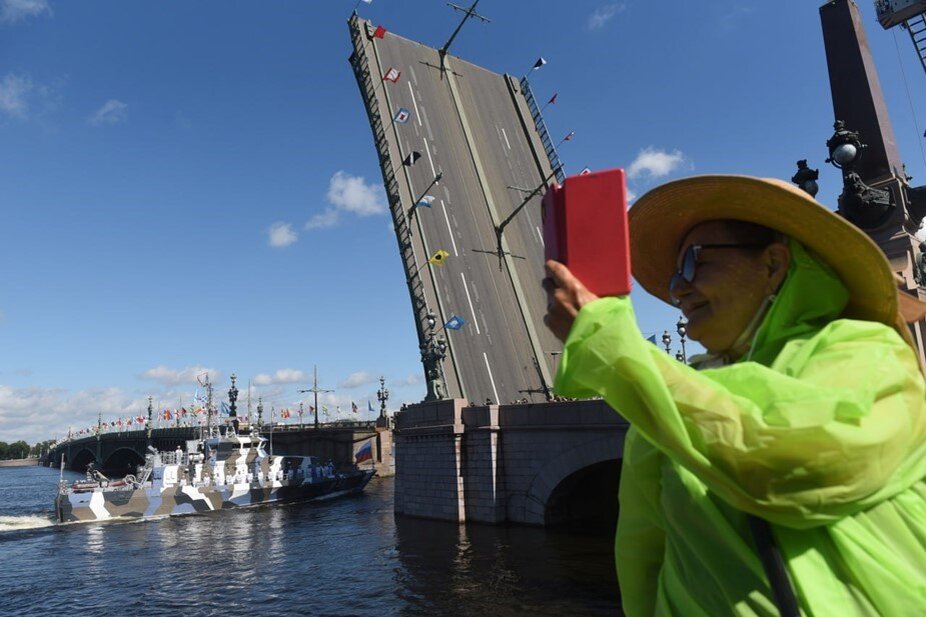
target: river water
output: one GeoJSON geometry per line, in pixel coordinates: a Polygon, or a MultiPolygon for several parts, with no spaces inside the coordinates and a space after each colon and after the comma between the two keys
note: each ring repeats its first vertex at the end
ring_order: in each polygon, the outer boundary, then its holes
{"type": "MultiPolygon", "coordinates": [[[[393,516],[393,479],[374,479],[362,495],[322,503],[267,506],[148,521],[53,525],[53,500],[59,472],[45,467],[0,468],[0,615],[80,614],[85,615],[475,615],[619,615],[611,538],[528,528],[454,524],[393,516]]],[[[69,482],[82,476],[65,471],[69,482]]]]}

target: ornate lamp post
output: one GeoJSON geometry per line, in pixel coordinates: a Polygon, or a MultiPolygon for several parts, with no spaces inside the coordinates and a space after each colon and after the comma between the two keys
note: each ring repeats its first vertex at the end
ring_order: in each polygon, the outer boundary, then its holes
{"type": "Polygon", "coordinates": [[[228,392],[229,406],[229,414],[232,419],[232,422],[235,433],[237,433],[239,424],[236,412],[236,403],[239,392],[236,386],[236,376],[233,372],[231,376],[231,387],[228,392]]]}
{"type": "Polygon", "coordinates": [[[442,362],[446,355],[447,346],[445,338],[437,334],[437,324],[436,317],[430,309],[426,316],[426,322],[428,326],[428,334],[424,342],[420,345],[421,357],[426,370],[427,382],[427,390],[426,401],[440,400],[446,398],[442,362]]]}
{"type": "Polygon", "coordinates": [[[386,389],[385,384],[384,377],[381,376],[380,381],[381,386],[377,393],[377,398],[380,403],[380,418],[385,418],[387,415],[387,409],[386,404],[390,394],[388,389],[386,389]]]}
{"type": "Polygon", "coordinates": [[[670,346],[672,340],[668,330],[665,330],[661,338],[663,345],[664,345],[666,354],[670,356],[670,346]]]}
{"type": "Polygon", "coordinates": [[[148,396],[147,417],[146,428],[147,440],[150,446],[152,431],[153,398],[150,396],[148,396]]]}
{"type": "Polygon", "coordinates": [[[680,338],[681,346],[681,351],[675,356],[680,362],[687,363],[686,343],[687,329],[687,320],[681,315],[676,325],[676,330],[680,338]]]}
{"type": "Polygon", "coordinates": [[[809,168],[806,160],[799,160],[797,163],[798,170],[790,180],[812,197],[817,194],[819,187],[817,181],[819,177],[819,170],[809,168]]]}
{"type": "Polygon", "coordinates": [[[263,412],[262,397],[259,397],[257,408],[258,415],[258,419],[257,426],[258,424],[258,429],[262,428],[262,414],[263,412]]]}
{"type": "Polygon", "coordinates": [[[855,169],[867,145],[862,143],[857,132],[848,130],[843,121],[837,120],[834,125],[835,133],[826,143],[830,156],[825,160],[842,171],[844,188],[838,199],[840,212],[859,227],[866,228],[878,227],[889,218],[895,207],[892,195],[889,191],[867,186],[855,169]]]}

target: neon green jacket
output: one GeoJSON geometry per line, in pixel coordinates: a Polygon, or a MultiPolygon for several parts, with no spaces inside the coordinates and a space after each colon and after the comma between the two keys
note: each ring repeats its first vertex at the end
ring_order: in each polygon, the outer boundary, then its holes
{"type": "Polygon", "coordinates": [[[878,323],[839,319],[848,294],[836,276],[794,244],[791,271],[756,335],[749,361],[699,372],[676,361],[640,336],[629,298],[604,298],[583,306],[568,337],[556,381],[556,393],[577,397],[600,395],[632,424],[624,445],[616,555],[623,605],[627,616],[674,615],[687,617],[733,615],[778,615],[767,579],[754,549],[744,511],[768,520],[786,562],[803,614],[821,616],[885,615],[890,616],[926,615],[926,390],[914,353],[893,329],[878,323]]]}

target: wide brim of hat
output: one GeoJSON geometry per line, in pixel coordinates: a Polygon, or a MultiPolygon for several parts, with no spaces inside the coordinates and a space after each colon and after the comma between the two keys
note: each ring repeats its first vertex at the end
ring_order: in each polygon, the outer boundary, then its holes
{"type": "Polygon", "coordinates": [[[838,215],[821,205],[803,191],[781,180],[731,175],[697,176],[670,182],[653,189],[638,199],[629,211],[631,258],[634,277],[650,293],[669,303],[669,282],[676,269],[678,251],[686,235],[694,226],[707,221],[729,219],[759,224],[794,238],[832,268],[849,290],[849,303],[844,313],[846,317],[874,321],[893,325],[897,315],[898,301],[891,267],[881,250],[866,234],[838,215]]]}

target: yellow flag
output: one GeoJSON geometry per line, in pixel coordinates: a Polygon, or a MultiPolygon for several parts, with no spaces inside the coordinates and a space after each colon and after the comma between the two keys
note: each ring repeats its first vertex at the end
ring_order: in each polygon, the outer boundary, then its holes
{"type": "Polygon", "coordinates": [[[439,266],[443,265],[446,260],[450,255],[449,253],[442,249],[438,249],[428,260],[428,264],[429,263],[433,265],[439,266]]]}

